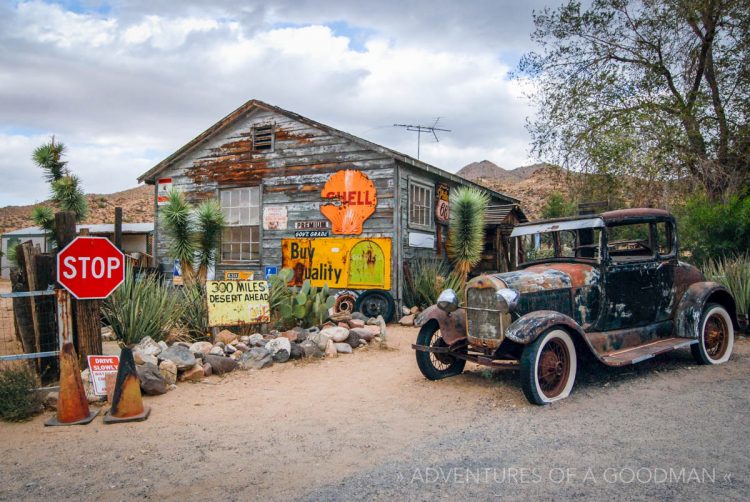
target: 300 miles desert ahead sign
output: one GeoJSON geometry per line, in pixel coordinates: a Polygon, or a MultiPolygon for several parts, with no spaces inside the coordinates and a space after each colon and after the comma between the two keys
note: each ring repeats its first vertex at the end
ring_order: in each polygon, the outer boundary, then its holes
{"type": "Polygon", "coordinates": [[[257,324],[269,322],[270,318],[270,313],[268,283],[264,281],[206,281],[208,314],[210,326],[233,326],[247,324],[257,324]]]}

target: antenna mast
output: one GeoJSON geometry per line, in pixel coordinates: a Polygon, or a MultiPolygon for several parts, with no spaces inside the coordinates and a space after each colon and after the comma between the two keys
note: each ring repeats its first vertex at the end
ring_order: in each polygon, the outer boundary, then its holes
{"type": "Polygon", "coordinates": [[[405,124],[393,124],[394,127],[404,127],[407,131],[418,132],[417,158],[419,161],[420,155],[421,133],[428,132],[432,133],[435,138],[436,142],[440,142],[435,131],[451,132],[451,130],[436,127],[441,117],[438,117],[432,126],[417,125],[405,124]]]}

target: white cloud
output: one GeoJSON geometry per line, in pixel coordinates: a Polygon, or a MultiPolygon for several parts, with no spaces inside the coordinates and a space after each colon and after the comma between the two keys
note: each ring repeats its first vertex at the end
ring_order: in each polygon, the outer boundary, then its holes
{"type": "Polygon", "coordinates": [[[112,43],[117,26],[117,21],[113,19],[101,19],[64,10],[59,6],[35,2],[20,3],[17,8],[16,33],[32,42],[50,43],[62,48],[68,49],[80,46],[101,47],[112,43]]]}
{"type": "MultiPolygon", "coordinates": [[[[400,2],[382,4],[393,14],[393,32],[382,16],[374,17],[370,27],[357,6],[291,9],[280,1],[271,12],[261,6],[217,1],[210,7],[183,1],[172,12],[130,2],[114,5],[111,14],[70,12],[59,6],[37,2],[21,3],[5,10],[7,21],[0,20],[0,43],[11,50],[0,52],[0,133],[0,175],[13,180],[0,188],[0,204],[28,202],[45,188],[30,160],[31,151],[53,133],[68,146],[70,167],[82,177],[87,191],[108,192],[133,187],[136,177],[249,98],[258,98],[411,155],[416,155],[416,136],[391,125],[397,122],[429,124],[441,116],[440,125],[452,131],[440,134],[440,143],[423,136],[422,159],[453,172],[471,161],[488,159],[510,168],[529,162],[524,121],[530,111],[523,97],[527,83],[506,76],[517,61],[498,58],[496,39],[483,50],[478,42],[460,43],[473,29],[486,38],[489,27],[461,14],[463,5],[441,4],[441,16],[452,21],[450,29],[433,23],[420,26],[419,36],[405,37],[406,26],[416,29],[400,2]],[[453,40],[452,44],[421,42],[427,33],[453,40]]],[[[519,30],[500,17],[493,29],[519,30]]]]}

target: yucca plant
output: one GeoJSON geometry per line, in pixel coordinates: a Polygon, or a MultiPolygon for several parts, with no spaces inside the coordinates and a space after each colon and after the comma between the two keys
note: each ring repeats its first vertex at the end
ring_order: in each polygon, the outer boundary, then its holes
{"type": "Polygon", "coordinates": [[[45,171],[45,177],[50,184],[62,178],[66,173],[66,167],[67,162],[62,160],[65,150],[64,144],[60,143],[56,143],[53,136],[50,142],[40,146],[35,149],[32,155],[32,159],[34,163],[45,171]]]}
{"type": "Polygon", "coordinates": [[[450,270],[449,264],[443,260],[422,258],[412,262],[409,272],[409,278],[406,282],[406,287],[404,291],[405,300],[408,306],[417,306],[424,308],[435,304],[440,293],[445,289],[451,288],[458,293],[460,298],[463,293],[463,280],[459,274],[450,270]]]}
{"type": "Polygon", "coordinates": [[[210,327],[208,321],[208,311],[206,299],[206,290],[204,282],[194,281],[193,283],[185,285],[182,289],[180,298],[182,315],[179,322],[185,329],[190,339],[195,341],[207,339],[210,335],[210,327]]]}
{"type": "Polygon", "coordinates": [[[704,274],[708,279],[719,283],[725,286],[731,293],[735,300],[738,314],[747,316],[750,308],[750,253],[742,253],[744,254],[731,255],[726,257],[714,258],[707,260],[703,268],[704,274]]]}
{"type": "Polygon", "coordinates": [[[205,281],[208,269],[215,262],[217,250],[225,223],[224,216],[218,203],[214,200],[204,201],[195,208],[186,200],[184,194],[175,190],[170,190],[167,202],[160,211],[163,225],[169,240],[169,255],[180,262],[185,285],[195,281],[205,281]]]}
{"type": "Polygon", "coordinates": [[[126,265],[125,280],[105,301],[102,308],[103,315],[110,325],[117,338],[127,345],[137,344],[144,336],[149,336],[156,341],[162,340],[168,335],[169,331],[183,315],[183,304],[178,291],[160,282],[159,278],[154,274],[142,274],[136,275],[132,265],[126,265]]]}
{"type": "Polygon", "coordinates": [[[198,247],[198,277],[201,281],[205,281],[208,268],[214,263],[223,228],[225,225],[225,220],[219,203],[215,200],[206,200],[198,205],[196,212],[196,224],[198,247]]]}
{"type": "Polygon", "coordinates": [[[193,278],[193,265],[197,248],[193,225],[192,209],[181,192],[172,189],[168,195],[167,203],[161,208],[160,213],[164,229],[169,241],[169,253],[170,257],[179,261],[181,266],[184,282],[189,283],[193,278]]]}
{"type": "Polygon", "coordinates": [[[489,200],[486,194],[477,189],[469,187],[461,187],[451,193],[450,198],[450,215],[448,239],[445,247],[456,272],[462,281],[466,280],[471,269],[480,262],[484,245],[485,229],[485,213],[489,200]]]}
{"type": "Polygon", "coordinates": [[[70,174],[62,177],[56,180],[51,183],[52,195],[52,200],[56,202],[62,211],[72,211],[76,216],[76,221],[80,222],[85,220],[89,212],[88,203],[81,187],[79,178],[70,174]]]}

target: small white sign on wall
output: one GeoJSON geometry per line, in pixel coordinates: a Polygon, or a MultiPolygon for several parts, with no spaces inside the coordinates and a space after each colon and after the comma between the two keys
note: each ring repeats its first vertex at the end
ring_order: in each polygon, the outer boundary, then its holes
{"type": "Polygon", "coordinates": [[[288,219],[286,206],[268,206],[264,208],[263,217],[263,226],[264,230],[285,230],[287,227],[288,219]]]}
{"type": "Polygon", "coordinates": [[[435,239],[434,234],[430,234],[414,232],[409,232],[409,245],[410,247],[434,249],[435,245],[435,239]]]}

